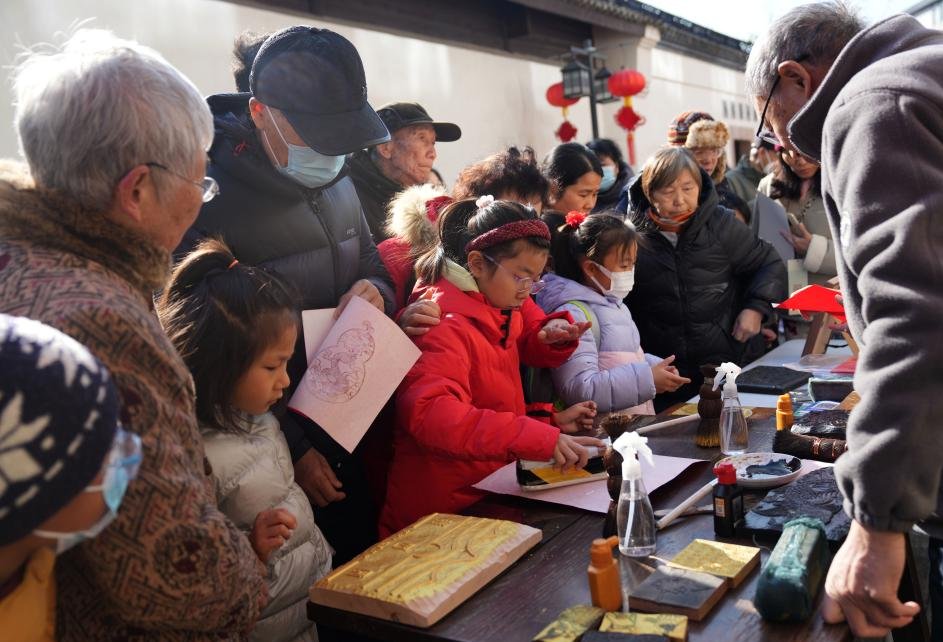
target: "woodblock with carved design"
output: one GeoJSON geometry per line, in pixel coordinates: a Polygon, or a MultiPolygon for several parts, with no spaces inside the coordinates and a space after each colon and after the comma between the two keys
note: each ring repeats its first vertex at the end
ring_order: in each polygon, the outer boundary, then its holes
{"type": "Polygon", "coordinates": [[[540,541],[542,534],[538,529],[508,521],[436,513],[428,516],[375,545],[313,585],[309,593],[310,600],[318,604],[421,627],[431,626],[502,572],[540,541]]]}

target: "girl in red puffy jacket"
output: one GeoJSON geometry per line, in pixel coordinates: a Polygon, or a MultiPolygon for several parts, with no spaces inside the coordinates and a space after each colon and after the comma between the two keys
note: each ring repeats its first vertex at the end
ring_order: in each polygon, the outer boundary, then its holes
{"type": "Polygon", "coordinates": [[[396,401],[396,424],[387,493],[379,524],[384,537],[433,512],[458,512],[484,496],[471,486],[514,459],[554,460],[561,466],[583,466],[587,461],[586,445],[603,445],[598,439],[565,435],[559,428],[526,416],[519,368],[522,356],[531,365],[554,368],[566,361],[589,324],[573,324],[568,312],[546,316],[542,327],[527,337],[520,309],[532,292],[539,290],[549,248],[550,231],[531,208],[509,201],[495,201],[488,196],[454,202],[442,212],[438,222],[440,244],[417,262],[417,275],[428,285],[423,296],[435,301],[442,310],[442,319],[425,334],[412,338],[424,353],[401,384],[396,401]]]}

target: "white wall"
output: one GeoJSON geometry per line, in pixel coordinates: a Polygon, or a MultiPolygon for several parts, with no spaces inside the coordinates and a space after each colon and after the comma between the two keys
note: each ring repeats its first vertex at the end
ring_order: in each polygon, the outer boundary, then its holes
{"type": "MultiPolygon", "coordinates": [[[[102,27],[155,48],[193,80],[205,95],[234,90],[230,68],[233,37],[245,29],[263,32],[303,23],[330,28],[350,39],[360,51],[366,71],[370,101],[375,108],[389,101],[412,100],[422,103],[434,118],[456,122],[464,129],[461,141],[439,144],[437,165],[450,185],[463,166],[510,144],[530,144],[541,158],[556,142],[553,132],[563,120],[559,110],[548,105],[543,95],[548,86],[560,80],[559,67],[336,24],[311,18],[260,10],[214,0],[0,0],[0,67],[11,65],[18,50],[17,46],[49,41],[78,21],[94,18],[89,25],[102,27]]],[[[635,109],[647,118],[647,123],[636,131],[636,146],[639,163],[664,143],[669,120],[688,108],[706,110],[721,119],[723,100],[744,101],[742,73],[657,48],[638,56],[637,66],[649,79],[649,90],[635,99],[635,109]]],[[[17,156],[10,83],[0,83],[0,157],[17,156]]],[[[625,134],[612,120],[621,103],[599,106],[600,132],[625,146],[625,134]]],[[[579,130],[577,140],[585,142],[592,136],[587,98],[570,109],[570,119],[579,130]]],[[[727,121],[738,138],[744,132],[743,123],[727,121]]],[[[637,59],[633,48],[629,58],[637,59]]]]}
{"type": "MultiPolygon", "coordinates": [[[[110,29],[119,36],[134,39],[158,50],[207,94],[234,90],[230,64],[233,37],[245,29],[265,32],[296,24],[312,24],[335,30],[351,40],[359,50],[365,66],[370,103],[376,108],[389,101],[418,100],[434,118],[458,123],[464,131],[461,141],[439,144],[437,166],[451,185],[460,168],[509,144],[531,144],[541,158],[555,143],[553,132],[562,120],[559,110],[547,104],[543,94],[549,85],[560,80],[558,67],[345,26],[314,19],[254,9],[212,0],[0,0],[0,67],[11,64],[18,50],[14,43],[51,42],[55,33],[66,29],[76,21],[94,17],[91,25],[110,29]]],[[[0,88],[0,157],[18,156],[9,81],[0,88]]],[[[580,140],[590,137],[588,108],[579,104],[571,110],[570,119],[580,130],[580,140]]]]}

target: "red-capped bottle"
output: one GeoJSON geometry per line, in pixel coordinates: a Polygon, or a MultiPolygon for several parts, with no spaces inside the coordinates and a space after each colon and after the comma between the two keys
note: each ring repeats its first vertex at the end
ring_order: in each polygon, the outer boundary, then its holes
{"type": "Polygon", "coordinates": [[[730,462],[719,464],[713,468],[718,480],[713,492],[713,506],[715,535],[730,538],[735,536],[735,529],[737,524],[743,517],[743,492],[736,482],[736,469],[730,462]]]}

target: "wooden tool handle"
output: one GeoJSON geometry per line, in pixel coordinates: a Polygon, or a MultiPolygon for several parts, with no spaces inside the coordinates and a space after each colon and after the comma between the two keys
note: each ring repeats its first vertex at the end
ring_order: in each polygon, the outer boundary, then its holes
{"type": "Polygon", "coordinates": [[[690,507],[694,505],[704,497],[711,493],[717,482],[716,477],[706,484],[662,518],[656,522],[656,526],[660,530],[664,528],[674,521],[677,517],[686,511],[690,507]]]}
{"type": "Polygon", "coordinates": [[[700,414],[694,413],[693,414],[676,418],[653,424],[637,429],[636,432],[640,435],[663,428],[701,419],[700,418],[700,414]]]}

